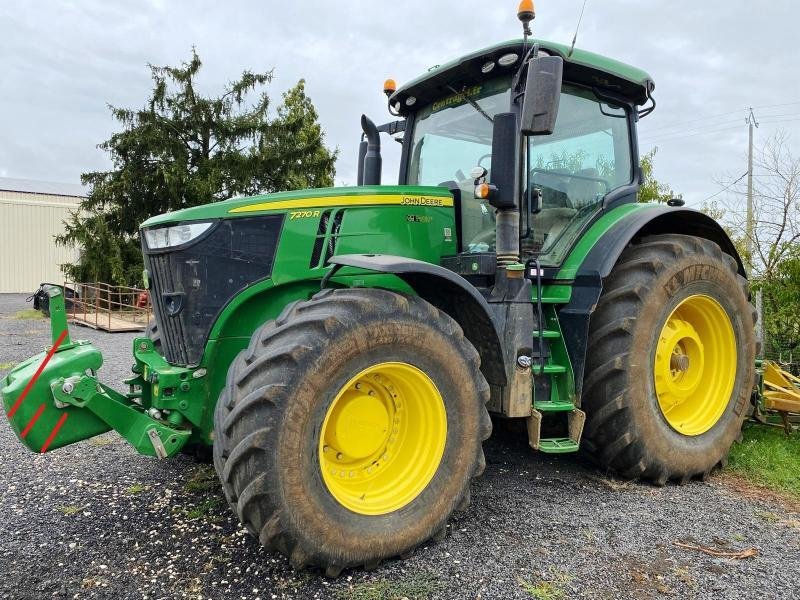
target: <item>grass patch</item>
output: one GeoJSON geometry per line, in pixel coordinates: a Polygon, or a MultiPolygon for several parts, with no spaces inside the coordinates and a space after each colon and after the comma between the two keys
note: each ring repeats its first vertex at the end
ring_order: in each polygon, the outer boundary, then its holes
{"type": "Polygon", "coordinates": [[[336,596],[338,600],[399,600],[403,599],[414,600],[426,600],[436,593],[441,589],[441,582],[436,576],[430,573],[415,573],[404,579],[393,581],[383,579],[355,584],[338,592],[336,596]]]}
{"type": "Polygon", "coordinates": [[[24,320],[41,320],[46,318],[41,312],[34,309],[25,309],[15,313],[12,317],[13,319],[24,320]]]}
{"type": "Polygon", "coordinates": [[[216,498],[211,498],[185,511],[186,517],[193,520],[207,517],[214,509],[220,506],[220,500],[216,498]]]}
{"type": "Polygon", "coordinates": [[[519,582],[521,588],[533,598],[537,600],[561,600],[565,598],[565,593],[563,589],[551,582],[540,582],[536,584],[533,584],[521,578],[519,582]]]}
{"type": "Polygon", "coordinates": [[[141,484],[137,483],[130,486],[125,490],[127,494],[132,495],[137,495],[149,488],[141,484]]]}
{"type": "Polygon", "coordinates": [[[184,490],[190,493],[206,493],[215,491],[221,487],[219,479],[213,466],[209,465],[200,465],[184,486],[184,490]]]}
{"type": "Polygon", "coordinates": [[[547,579],[542,579],[534,583],[521,578],[518,579],[519,586],[532,598],[536,600],[564,600],[567,596],[565,588],[572,580],[571,576],[565,572],[555,569],[550,569],[547,579]]]}
{"type": "Polygon", "coordinates": [[[4,371],[12,369],[12,368],[18,364],[18,363],[14,361],[9,361],[11,362],[0,362],[0,371],[4,371]]]}
{"type": "Polygon", "coordinates": [[[82,507],[71,505],[67,506],[62,506],[57,509],[65,516],[73,516],[83,511],[87,507],[82,507]]]}
{"type": "Polygon", "coordinates": [[[727,470],[731,473],[751,483],[792,496],[796,500],[800,500],[800,432],[795,432],[789,436],[781,429],[756,425],[747,425],[744,432],[744,443],[733,445],[727,470]]]}

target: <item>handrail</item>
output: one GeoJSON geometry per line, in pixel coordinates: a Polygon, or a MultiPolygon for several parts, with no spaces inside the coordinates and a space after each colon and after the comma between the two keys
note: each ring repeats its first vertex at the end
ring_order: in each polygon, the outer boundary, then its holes
{"type": "Polygon", "coordinates": [[[141,294],[147,294],[147,290],[130,286],[117,286],[102,282],[65,282],[63,287],[72,289],[77,295],[72,298],[65,298],[69,305],[68,314],[71,319],[101,329],[112,331],[119,329],[126,328],[125,323],[129,323],[136,326],[146,326],[152,314],[152,307],[148,294],[146,302],[140,307],[141,294]]]}

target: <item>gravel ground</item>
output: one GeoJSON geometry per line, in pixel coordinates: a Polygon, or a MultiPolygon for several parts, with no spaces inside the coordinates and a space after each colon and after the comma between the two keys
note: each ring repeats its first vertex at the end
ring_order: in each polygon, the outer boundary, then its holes
{"type": "MultiPolygon", "coordinates": [[[[560,598],[800,598],[800,518],[769,500],[750,500],[715,480],[661,488],[611,481],[574,457],[548,457],[529,451],[523,438],[496,435],[487,444],[487,470],[473,488],[471,508],[451,521],[445,540],[419,548],[409,559],[389,561],[374,572],[350,571],[333,581],[313,572],[294,573],[283,556],[267,553],[241,528],[224,503],[212,470],[182,456],[165,462],[139,456],[114,432],[41,456],[30,453],[19,444],[4,422],[0,433],[0,598],[205,598],[246,599],[307,598],[560,598]],[[719,558],[674,546],[675,540],[734,551],[757,547],[760,556],[742,560],[719,558]]],[[[49,343],[48,321],[13,319],[15,312],[28,307],[22,295],[0,295],[0,374],[49,343]]],[[[101,379],[117,386],[128,373],[132,334],[109,334],[73,326],[73,337],[91,339],[105,354],[101,379]]]]}

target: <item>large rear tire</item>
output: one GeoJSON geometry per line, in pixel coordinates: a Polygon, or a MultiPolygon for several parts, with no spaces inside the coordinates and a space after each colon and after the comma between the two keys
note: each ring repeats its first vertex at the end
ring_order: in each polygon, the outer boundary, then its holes
{"type": "Polygon", "coordinates": [[[382,559],[406,553],[444,529],[452,512],[468,505],[470,480],[484,471],[485,463],[481,442],[491,434],[491,423],[485,406],[490,390],[479,369],[479,356],[452,319],[423,300],[383,290],[353,289],[320,291],[313,299],[289,305],[279,317],[255,331],[248,348],[233,361],[215,412],[214,461],[228,501],[244,525],[268,548],[285,553],[296,568],[315,564],[334,577],[345,567],[376,564],[382,559]]]}
{"type": "Polygon", "coordinates": [[[687,480],[696,476],[706,477],[715,466],[726,463],[731,444],[739,437],[753,385],[756,343],[754,338],[755,312],[748,299],[747,281],[737,272],[737,262],[709,240],[681,235],[662,235],[646,238],[623,252],[608,279],[591,322],[583,399],[587,420],[584,433],[585,449],[598,465],[628,478],[643,478],[662,486],[669,480],[687,480]]]}

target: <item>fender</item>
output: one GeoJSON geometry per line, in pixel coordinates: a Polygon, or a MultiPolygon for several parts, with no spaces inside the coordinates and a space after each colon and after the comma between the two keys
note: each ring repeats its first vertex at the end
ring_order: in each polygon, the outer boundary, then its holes
{"type": "MultiPolygon", "coordinates": [[[[723,251],[736,259],[739,273],[746,278],[745,268],[737,250],[725,231],[714,219],[697,210],[671,207],[664,205],[655,205],[628,212],[604,231],[585,255],[576,270],[570,302],[560,310],[559,315],[563,334],[575,375],[576,394],[580,397],[583,383],[590,319],[602,292],[604,279],[610,274],[620,255],[629,244],[645,236],[671,233],[689,235],[707,239],[719,245],[723,251]]],[[[565,263],[575,263],[577,257],[570,255],[565,263]]],[[[560,276],[566,272],[562,269],[560,276]]]]}
{"type": "Polygon", "coordinates": [[[404,281],[421,297],[456,320],[467,338],[477,349],[481,357],[481,369],[488,382],[497,385],[506,385],[507,381],[501,337],[490,306],[482,294],[463,277],[443,267],[414,259],[390,255],[372,255],[350,254],[331,257],[328,262],[334,267],[327,275],[323,285],[342,267],[351,267],[395,275],[404,281]]]}

